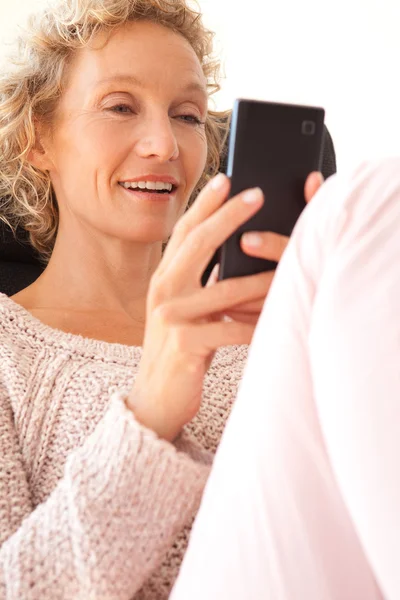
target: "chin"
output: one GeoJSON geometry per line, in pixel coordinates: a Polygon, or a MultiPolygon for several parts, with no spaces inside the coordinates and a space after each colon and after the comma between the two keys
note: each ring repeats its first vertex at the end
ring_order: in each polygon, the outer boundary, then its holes
{"type": "Polygon", "coordinates": [[[173,227],[169,228],[163,227],[146,227],[130,229],[128,232],[125,226],[123,230],[121,230],[112,232],[112,235],[122,241],[144,244],[164,243],[168,240],[172,233],[173,227]]]}
{"type": "Polygon", "coordinates": [[[175,210],[164,211],[158,210],[157,213],[154,209],[144,214],[144,210],[126,211],[114,215],[114,219],[108,221],[102,218],[102,225],[101,229],[106,233],[121,240],[139,243],[151,243],[164,242],[169,239],[177,222],[184,211],[184,207],[175,207],[175,210]]]}

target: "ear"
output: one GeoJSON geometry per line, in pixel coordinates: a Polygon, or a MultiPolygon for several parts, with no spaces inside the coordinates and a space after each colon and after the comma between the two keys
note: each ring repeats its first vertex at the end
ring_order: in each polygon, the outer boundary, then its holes
{"type": "Polygon", "coordinates": [[[34,119],[35,131],[35,143],[28,154],[27,159],[30,164],[42,171],[50,171],[53,165],[49,153],[50,143],[50,136],[48,131],[38,119],[34,119]]]}

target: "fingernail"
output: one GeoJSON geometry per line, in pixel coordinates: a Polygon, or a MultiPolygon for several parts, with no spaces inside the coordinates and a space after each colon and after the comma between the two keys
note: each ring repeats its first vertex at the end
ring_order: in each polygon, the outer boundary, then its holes
{"type": "Polygon", "coordinates": [[[324,182],[324,178],[321,172],[318,172],[318,175],[321,186],[324,182]]]}
{"type": "Polygon", "coordinates": [[[261,188],[257,187],[246,191],[243,195],[243,202],[247,204],[251,204],[258,203],[262,200],[263,196],[261,188]]]}
{"type": "Polygon", "coordinates": [[[213,190],[217,190],[222,188],[225,182],[226,178],[224,174],[220,173],[214,177],[210,182],[210,186],[213,190]]]}
{"type": "Polygon", "coordinates": [[[220,265],[217,263],[212,270],[212,271],[207,282],[207,287],[210,287],[218,282],[219,270],[220,265]]]}
{"type": "Polygon", "coordinates": [[[260,247],[262,244],[262,239],[260,235],[256,233],[252,232],[250,233],[245,233],[242,238],[243,242],[246,246],[253,247],[260,247]]]}

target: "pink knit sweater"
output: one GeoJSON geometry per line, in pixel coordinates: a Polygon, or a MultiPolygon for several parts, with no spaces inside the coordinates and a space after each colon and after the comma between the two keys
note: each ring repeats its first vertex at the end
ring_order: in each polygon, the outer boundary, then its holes
{"type": "Polygon", "coordinates": [[[0,598],[9,600],[110,599],[161,600],[167,598],[186,547],[190,527],[198,507],[212,458],[237,389],[247,352],[247,347],[229,347],[218,352],[205,380],[203,404],[198,415],[173,445],[158,439],[154,433],[139,425],[124,403],[124,394],[131,389],[141,357],[141,348],[102,342],[62,332],[45,325],[4,295],[0,293],[0,598]]]}

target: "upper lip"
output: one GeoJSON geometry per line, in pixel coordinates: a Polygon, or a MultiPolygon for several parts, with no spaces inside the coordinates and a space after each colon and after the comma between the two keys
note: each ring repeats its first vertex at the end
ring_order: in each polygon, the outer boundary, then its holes
{"type": "Polygon", "coordinates": [[[142,175],[137,177],[120,180],[120,183],[129,183],[143,181],[159,182],[168,183],[172,184],[174,187],[178,187],[179,183],[175,178],[168,175],[163,175],[148,174],[142,175]]]}

